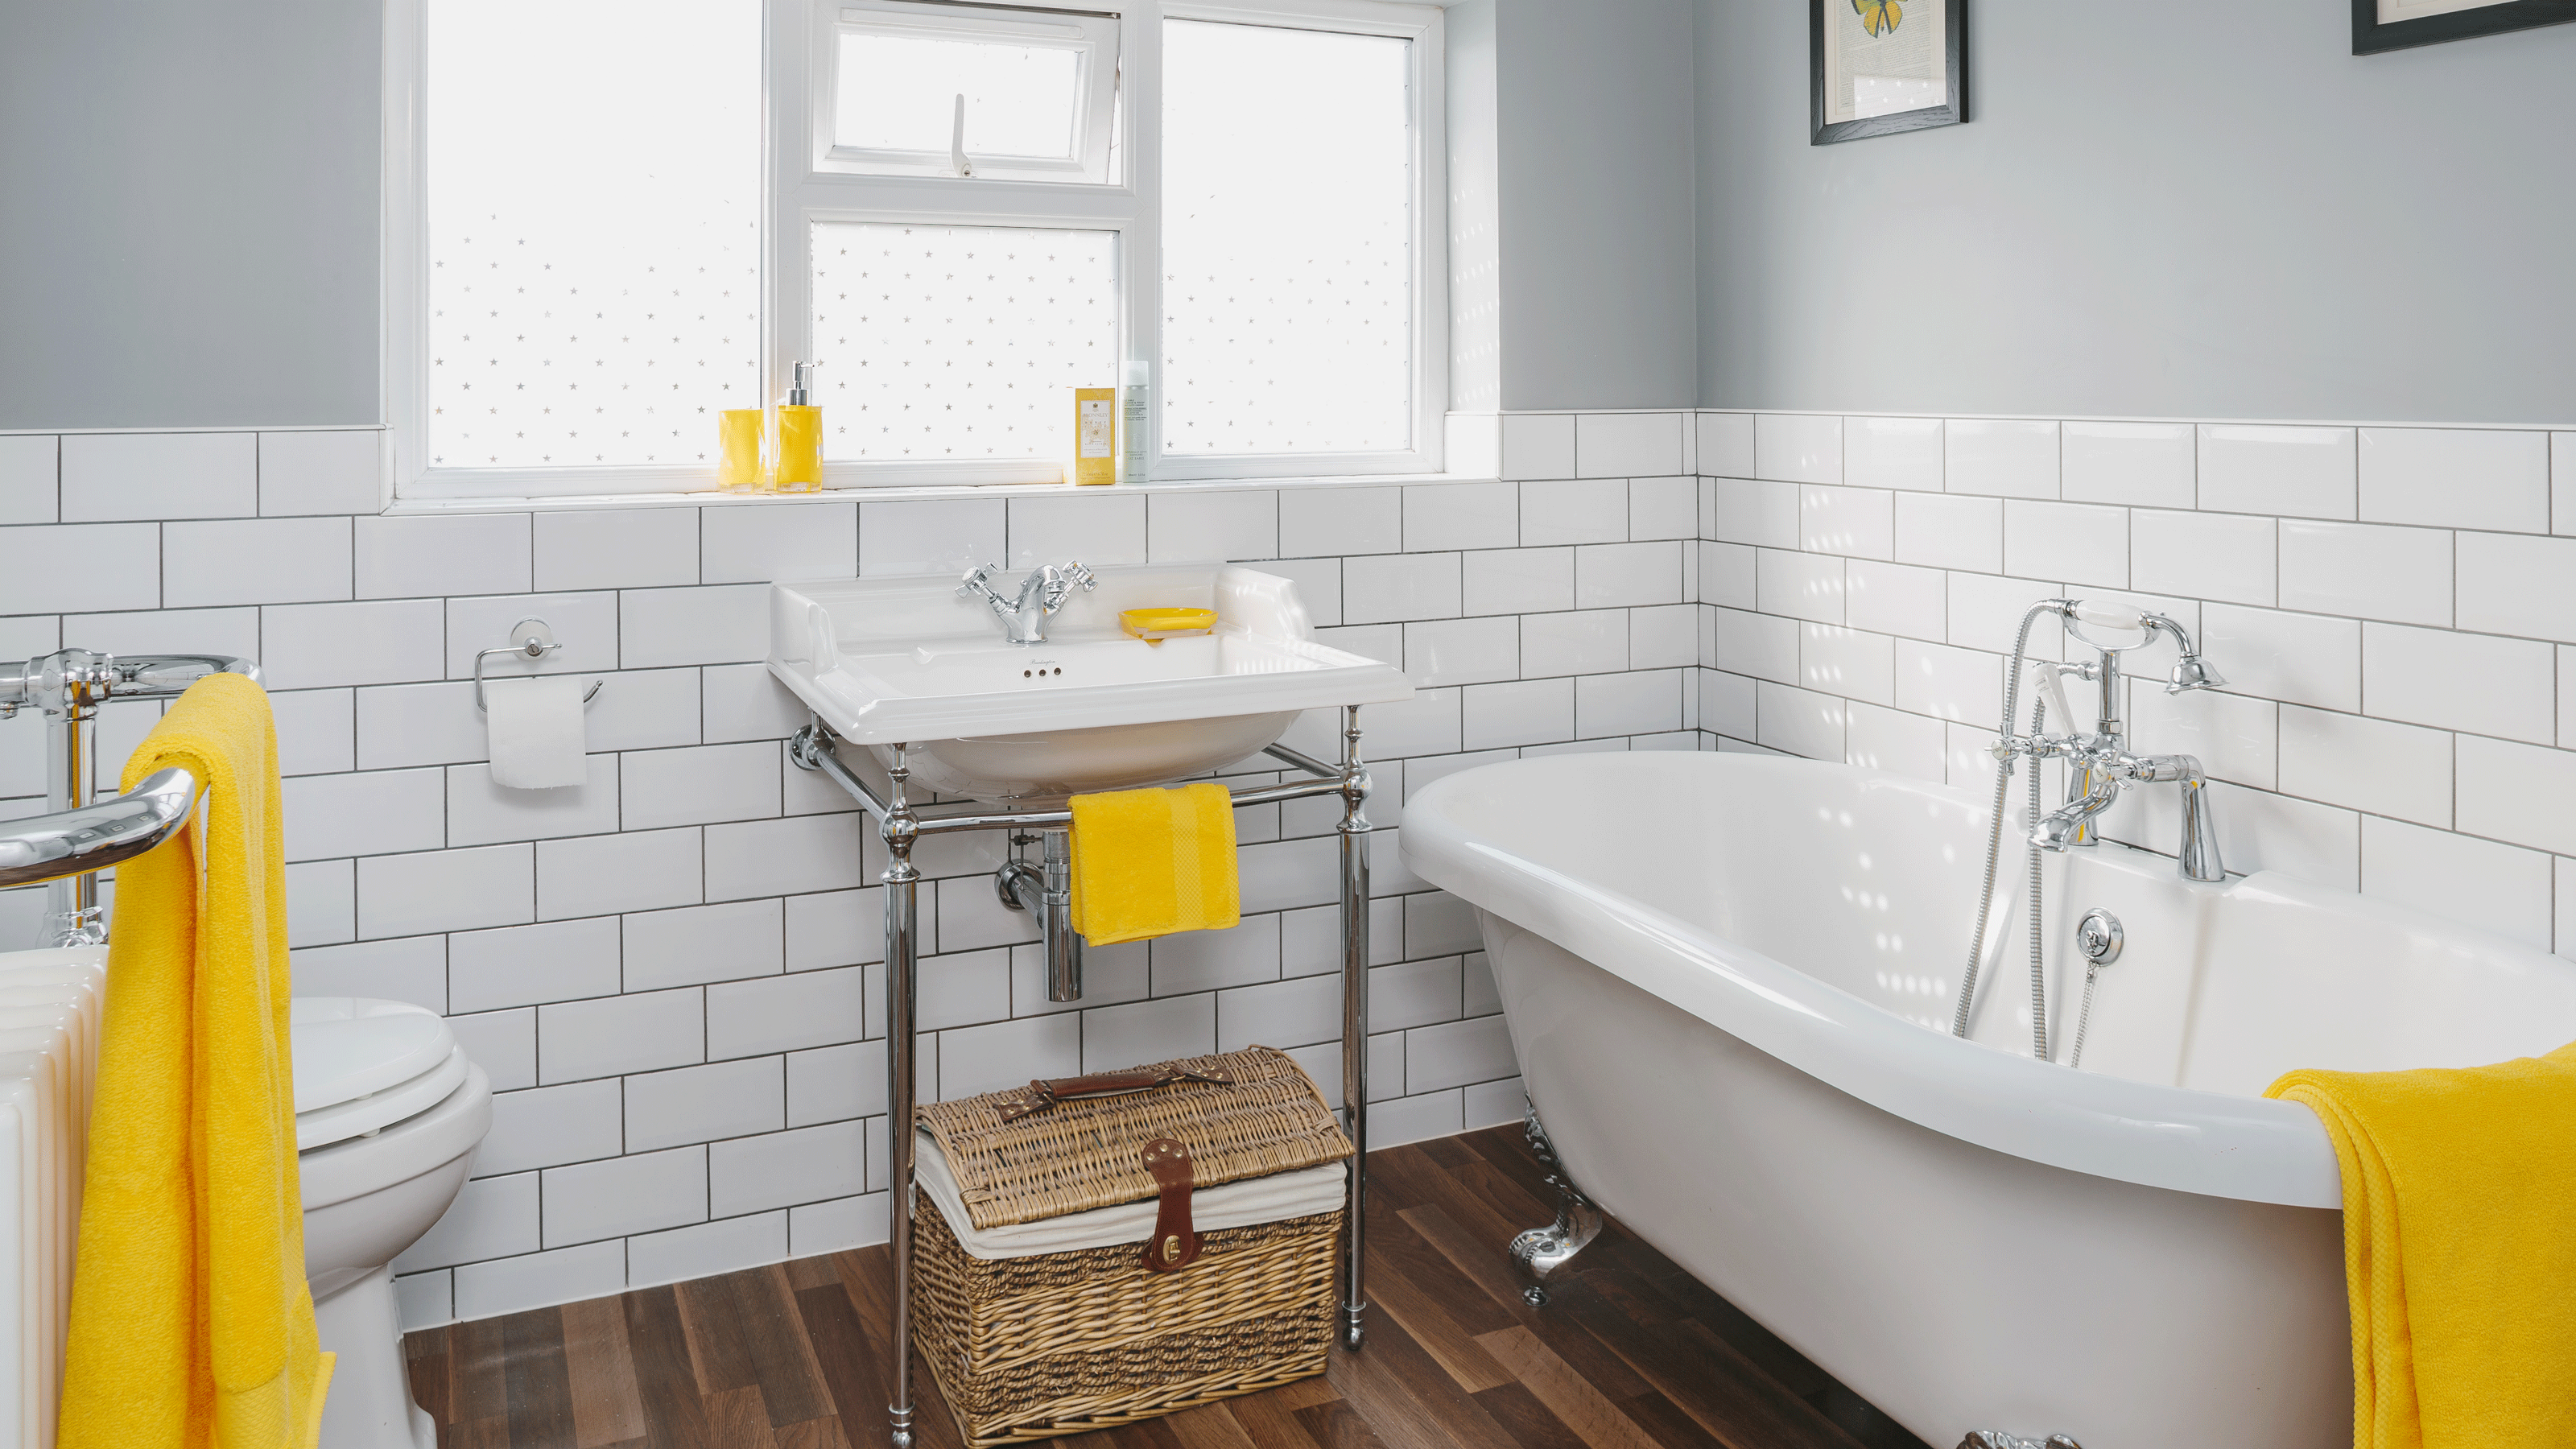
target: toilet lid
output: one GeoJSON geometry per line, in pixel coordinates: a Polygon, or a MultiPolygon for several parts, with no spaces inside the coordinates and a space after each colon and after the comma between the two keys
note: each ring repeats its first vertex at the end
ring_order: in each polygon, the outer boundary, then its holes
{"type": "Polygon", "coordinates": [[[387,1092],[441,1070],[458,1051],[451,1029],[438,1014],[409,1003],[359,998],[301,997],[292,1000],[290,1022],[295,1108],[300,1117],[387,1092]]]}
{"type": "Polygon", "coordinates": [[[461,1047],[453,1050],[445,1061],[431,1071],[390,1088],[329,1107],[296,1115],[297,1149],[301,1153],[372,1134],[433,1109],[459,1088],[468,1078],[468,1061],[461,1047]]]}

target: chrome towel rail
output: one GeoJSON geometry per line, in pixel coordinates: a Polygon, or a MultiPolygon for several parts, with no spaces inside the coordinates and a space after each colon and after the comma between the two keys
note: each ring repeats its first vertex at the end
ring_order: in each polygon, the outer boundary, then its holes
{"type": "Polygon", "coordinates": [[[236,673],[259,679],[257,663],[238,657],[197,654],[114,655],[78,649],[69,649],[14,665],[0,664],[0,718],[12,717],[20,708],[38,708],[49,714],[90,708],[110,698],[172,698],[211,673],[236,673]]]}
{"type": "MultiPolygon", "coordinates": [[[[112,699],[172,699],[211,673],[236,673],[258,681],[259,668],[251,659],[209,654],[145,654],[121,656],[80,649],[66,649],[16,665],[0,665],[0,719],[32,707],[48,716],[48,817],[58,822],[89,809],[95,774],[95,728],[98,709],[112,699]]],[[[95,873],[160,842],[156,839],[114,859],[100,858],[86,846],[72,853],[87,862],[71,872],[0,880],[0,884],[54,881],[43,944],[58,946],[98,944],[106,938],[95,873]]],[[[105,827],[87,817],[75,830],[94,831],[105,827]]],[[[34,829],[37,821],[15,823],[18,834],[34,829]]]]}
{"type": "Polygon", "coordinates": [[[189,771],[172,767],[150,775],[131,792],[75,809],[6,823],[0,827],[0,887],[13,887],[57,880],[108,869],[159,846],[177,832],[190,816],[198,788],[189,771]]]}

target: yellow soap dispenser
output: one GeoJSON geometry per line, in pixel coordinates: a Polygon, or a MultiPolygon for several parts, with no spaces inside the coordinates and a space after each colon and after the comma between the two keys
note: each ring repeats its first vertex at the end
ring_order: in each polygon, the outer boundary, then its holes
{"type": "Polygon", "coordinates": [[[798,362],[791,363],[791,385],[787,403],[777,410],[777,463],[774,486],[781,492],[819,491],[822,486],[822,436],[821,409],[810,402],[810,373],[821,364],[798,362]]]}

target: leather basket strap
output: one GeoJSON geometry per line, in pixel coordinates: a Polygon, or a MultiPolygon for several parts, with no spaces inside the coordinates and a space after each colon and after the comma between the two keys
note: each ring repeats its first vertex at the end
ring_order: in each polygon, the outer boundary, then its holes
{"type": "Polygon", "coordinates": [[[1141,1254],[1141,1265],[1149,1272],[1168,1274],[1178,1272],[1196,1260],[1202,1249],[1203,1237],[1192,1225],[1191,1208],[1194,1185],[1193,1162],[1187,1146],[1172,1138],[1157,1138],[1139,1149],[1143,1165],[1158,1186],[1158,1212],[1153,1234],[1141,1254]]]}
{"type": "Polygon", "coordinates": [[[1042,1112],[1062,1102],[1119,1095],[1151,1090],[1183,1082],[1234,1085],[1234,1075],[1221,1068],[1194,1070],[1172,1064],[1127,1072],[1031,1081],[1028,1087],[996,1103],[995,1108],[1005,1125],[1042,1112]]]}

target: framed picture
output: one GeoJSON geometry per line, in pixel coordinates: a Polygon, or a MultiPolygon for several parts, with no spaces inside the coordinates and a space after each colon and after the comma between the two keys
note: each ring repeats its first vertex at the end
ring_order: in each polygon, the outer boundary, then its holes
{"type": "MultiPolygon", "coordinates": [[[[1819,145],[1966,122],[1967,111],[1967,0],[1811,0],[1812,143],[1819,145]]],[[[2519,0],[2523,3],[2576,4],[2576,0],[2519,0]]]]}
{"type": "Polygon", "coordinates": [[[2353,55],[2364,55],[2576,21],[2576,0],[2352,0],[2353,55]]]}

